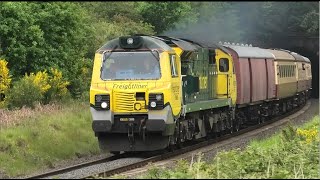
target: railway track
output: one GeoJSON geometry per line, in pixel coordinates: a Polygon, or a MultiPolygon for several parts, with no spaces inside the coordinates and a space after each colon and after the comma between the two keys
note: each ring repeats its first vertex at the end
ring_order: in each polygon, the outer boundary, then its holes
{"type": "MultiPolygon", "coordinates": [[[[309,100],[304,106],[298,107],[290,112],[274,118],[263,123],[256,125],[250,126],[237,132],[231,134],[227,134],[223,136],[213,139],[206,140],[202,138],[202,141],[194,141],[199,143],[193,144],[186,144],[183,148],[170,152],[160,152],[154,156],[148,157],[148,156],[144,159],[138,162],[111,169],[103,172],[88,176],[82,178],[88,178],[107,177],[127,171],[145,166],[151,163],[164,160],[179,155],[220,142],[249,132],[262,127],[276,122],[282,119],[293,114],[302,109],[308,109],[311,103],[309,100]]],[[[58,175],[76,170],[94,165],[114,161],[123,158],[129,157],[133,154],[129,153],[123,153],[123,154],[111,156],[111,157],[101,159],[68,167],[37,175],[25,178],[28,179],[33,179],[46,178],[58,175]]]]}

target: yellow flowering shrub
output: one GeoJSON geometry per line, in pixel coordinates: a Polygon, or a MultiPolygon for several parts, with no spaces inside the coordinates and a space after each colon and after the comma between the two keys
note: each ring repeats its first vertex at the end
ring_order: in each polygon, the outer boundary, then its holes
{"type": "Polygon", "coordinates": [[[5,103],[4,98],[4,96],[9,88],[11,81],[11,79],[9,73],[9,69],[7,67],[8,62],[2,59],[0,59],[0,108],[4,107],[5,103]]]}
{"type": "Polygon", "coordinates": [[[318,130],[313,128],[314,129],[309,129],[305,130],[301,129],[297,129],[297,135],[303,140],[307,143],[309,144],[313,141],[317,140],[318,136],[318,130]]]}
{"type": "Polygon", "coordinates": [[[62,99],[64,97],[69,93],[67,87],[69,84],[69,82],[63,79],[62,72],[57,69],[51,68],[48,74],[46,71],[42,71],[35,73],[31,73],[30,75],[26,75],[18,81],[14,83],[14,85],[10,92],[9,107],[21,107],[25,106],[34,107],[36,102],[43,103],[48,103],[54,100],[62,99]]]}
{"type": "Polygon", "coordinates": [[[41,71],[39,72],[35,73],[37,74],[31,73],[30,76],[27,78],[31,78],[33,82],[35,85],[40,87],[41,93],[44,93],[48,91],[51,87],[51,85],[49,83],[49,77],[47,72],[46,71],[42,72],[41,71]]]}
{"type": "Polygon", "coordinates": [[[62,72],[57,69],[53,68],[50,68],[50,75],[48,81],[51,87],[46,94],[46,101],[47,103],[53,100],[55,100],[60,99],[64,97],[68,94],[68,90],[67,87],[70,83],[69,82],[64,80],[63,77],[62,72]]]}
{"type": "Polygon", "coordinates": [[[44,99],[45,96],[44,96],[51,87],[49,83],[49,76],[47,72],[46,71],[40,72],[42,71],[35,73],[37,74],[31,73],[30,75],[26,75],[18,81],[14,83],[13,87],[10,91],[8,101],[9,108],[19,107],[20,108],[24,106],[34,107],[36,102],[37,103],[42,103],[44,99]]]}

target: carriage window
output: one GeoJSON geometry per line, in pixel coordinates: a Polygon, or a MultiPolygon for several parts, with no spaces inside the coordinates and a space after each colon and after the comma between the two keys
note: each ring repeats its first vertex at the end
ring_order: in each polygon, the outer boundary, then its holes
{"type": "Polygon", "coordinates": [[[293,64],[292,68],[293,70],[292,75],[295,76],[295,66],[293,64]]]}
{"type": "Polygon", "coordinates": [[[305,64],[302,64],[302,69],[305,70],[305,64]]]}
{"type": "Polygon", "coordinates": [[[222,72],[228,72],[229,68],[229,63],[228,59],[224,58],[220,58],[222,59],[219,59],[219,71],[222,72]]]}

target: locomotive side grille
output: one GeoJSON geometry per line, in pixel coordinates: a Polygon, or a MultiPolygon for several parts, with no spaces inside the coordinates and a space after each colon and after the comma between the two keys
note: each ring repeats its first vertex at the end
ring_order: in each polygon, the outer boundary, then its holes
{"type": "Polygon", "coordinates": [[[118,112],[133,112],[134,110],[135,97],[135,93],[118,92],[114,92],[114,97],[115,101],[114,103],[115,111],[118,112]]]}

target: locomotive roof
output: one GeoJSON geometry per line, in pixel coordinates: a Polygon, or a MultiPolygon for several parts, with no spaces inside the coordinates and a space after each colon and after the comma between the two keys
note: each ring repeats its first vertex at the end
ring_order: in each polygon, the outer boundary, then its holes
{"type": "Polygon", "coordinates": [[[195,51],[200,47],[196,44],[192,43],[186,41],[182,39],[175,38],[166,36],[152,36],[163,41],[167,43],[168,44],[175,46],[177,46],[184,50],[185,51],[195,51]]]}
{"type": "Polygon", "coordinates": [[[266,58],[270,59],[270,58],[274,59],[274,58],[273,54],[264,49],[257,47],[244,46],[232,45],[224,45],[222,46],[229,47],[231,49],[232,49],[237,53],[239,57],[250,58],[261,58],[265,59],[266,58]]]}
{"type": "MultiPolygon", "coordinates": [[[[139,36],[142,38],[143,42],[142,47],[140,48],[151,49],[158,49],[166,51],[174,52],[174,50],[168,45],[164,42],[156,38],[149,36],[139,36]]],[[[117,50],[122,49],[120,46],[120,42],[119,38],[116,38],[109,41],[96,51],[99,52],[107,50],[117,50]]]]}
{"type": "Polygon", "coordinates": [[[219,48],[220,49],[226,53],[229,53],[228,49],[220,45],[213,42],[209,42],[202,40],[203,41],[193,39],[191,38],[185,39],[187,38],[176,38],[165,36],[156,36],[158,37],[165,41],[169,44],[174,44],[186,51],[195,51],[199,48],[215,49],[219,48]]]}

